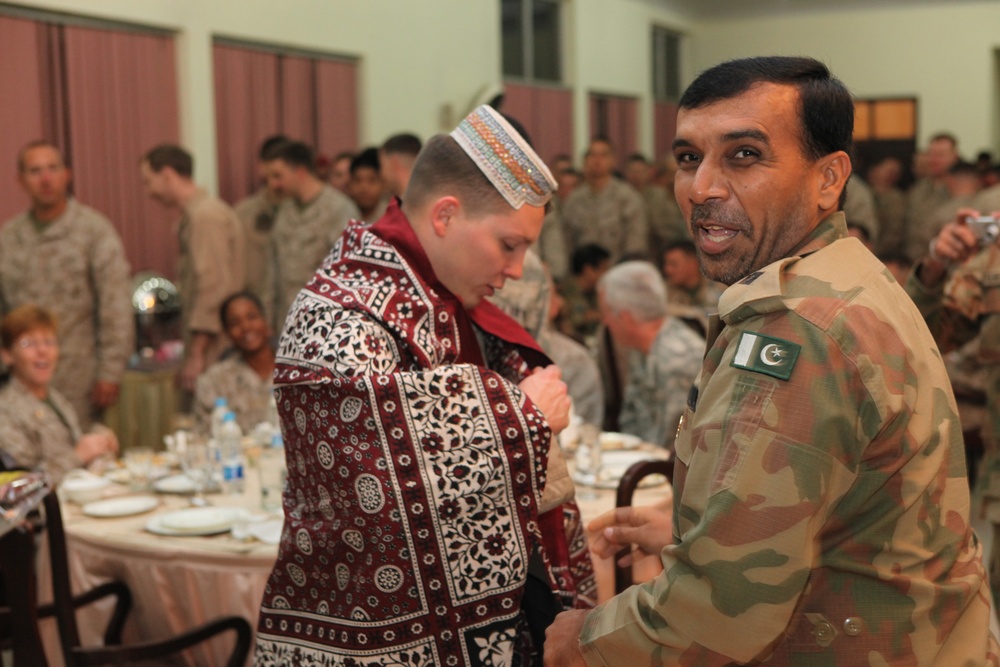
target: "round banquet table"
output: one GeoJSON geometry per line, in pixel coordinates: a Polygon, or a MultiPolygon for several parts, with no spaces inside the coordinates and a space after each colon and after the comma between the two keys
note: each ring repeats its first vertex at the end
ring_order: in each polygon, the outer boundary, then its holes
{"type": "MultiPolygon", "coordinates": [[[[75,593],[112,579],[125,582],[133,594],[133,605],[123,638],[124,643],[166,638],[221,616],[236,615],[246,618],[255,629],[266,582],[277,556],[277,545],[237,540],[228,533],[211,536],[165,536],[147,532],[144,527],[153,517],[190,506],[187,496],[156,494],[160,504],[151,512],[119,518],[95,518],[85,515],[79,505],[62,503],[67,542],[69,567],[75,593]]],[[[109,600],[78,611],[77,617],[83,646],[100,644],[112,605],[109,600]]],[[[189,650],[184,656],[186,664],[202,666],[223,665],[233,643],[231,633],[189,650]]],[[[256,469],[250,470],[244,495],[207,495],[208,500],[217,507],[240,507],[261,515],[256,469]]],[[[43,634],[51,665],[62,664],[58,656],[58,640],[54,623],[45,623],[43,634]]],[[[47,558],[39,558],[40,600],[49,599],[47,558]]]]}

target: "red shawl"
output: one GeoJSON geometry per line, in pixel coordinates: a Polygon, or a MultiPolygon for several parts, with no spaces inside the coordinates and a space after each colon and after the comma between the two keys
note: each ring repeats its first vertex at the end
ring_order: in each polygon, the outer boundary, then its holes
{"type": "Polygon", "coordinates": [[[536,344],[520,327],[487,302],[470,312],[438,281],[404,214],[394,204],[375,226],[353,223],[295,302],[280,344],[275,374],[288,464],[288,483],[284,497],[285,525],[278,560],[266,588],[258,630],[257,664],[519,665],[532,651],[520,607],[531,553],[541,553],[553,590],[566,608],[592,606],[596,588],[575,504],[538,516],[551,434],[542,414],[516,386],[533,365],[548,363],[536,344]],[[479,350],[472,323],[485,331],[485,349],[479,350]]]}

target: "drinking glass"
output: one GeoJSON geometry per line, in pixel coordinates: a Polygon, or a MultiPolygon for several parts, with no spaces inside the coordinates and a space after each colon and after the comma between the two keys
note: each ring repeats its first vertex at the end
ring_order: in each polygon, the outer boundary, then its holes
{"type": "Polygon", "coordinates": [[[144,491],[148,490],[152,471],[154,454],[151,448],[145,447],[134,447],[126,450],[123,456],[123,461],[127,470],[129,471],[131,486],[133,490],[140,491],[144,491]]]}
{"type": "Polygon", "coordinates": [[[207,444],[189,442],[181,456],[181,463],[184,473],[191,481],[195,489],[195,494],[192,504],[208,504],[204,497],[204,493],[210,486],[213,480],[216,464],[213,453],[207,444]]]}

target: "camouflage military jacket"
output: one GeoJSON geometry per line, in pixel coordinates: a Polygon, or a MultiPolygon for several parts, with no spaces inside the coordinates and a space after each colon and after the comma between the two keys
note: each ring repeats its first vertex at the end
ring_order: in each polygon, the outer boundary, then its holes
{"type": "Polygon", "coordinates": [[[581,246],[592,243],[602,246],[610,252],[612,265],[624,255],[632,253],[643,254],[648,252],[649,234],[646,207],[641,195],[631,186],[613,177],[604,189],[597,194],[585,182],[576,188],[563,205],[560,214],[570,253],[581,246]]]}
{"type": "Polygon", "coordinates": [[[580,643],[588,664],[722,665],[731,662],[776,665],[981,665],[996,661],[996,644],[989,632],[989,593],[978,541],[969,525],[969,497],[961,432],[948,381],[934,343],[916,309],[878,261],[856,240],[848,238],[842,213],[824,220],[791,257],[777,261],[727,289],[719,305],[725,327],[709,345],[700,378],[700,395],[691,394],[676,447],[674,543],[663,550],[664,573],[649,583],[633,587],[587,616],[580,643]]]}
{"type": "Polygon", "coordinates": [[[271,236],[272,252],[268,267],[268,274],[265,286],[265,306],[272,317],[275,331],[282,331],[288,310],[299,292],[311,278],[347,226],[350,220],[360,218],[360,213],[353,201],[329,185],[315,199],[303,205],[291,197],[282,202],[278,210],[271,236]]]}
{"type": "Polygon", "coordinates": [[[619,425],[621,431],[641,437],[645,441],[661,446],[672,445],[679,420],[684,410],[687,396],[698,374],[706,342],[678,318],[668,317],[660,328],[648,354],[635,354],[631,356],[627,383],[625,387],[619,425]]]}
{"type": "Polygon", "coordinates": [[[194,410],[196,425],[200,431],[206,433],[210,431],[211,414],[217,397],[225,397],[230,410],[234,412],[237,422],[244,434],[249,434],[257,424],[267,420],[271,394],[271,379],[264,380],[247,364],[238,352],[213,364],[198,377],[195,392],[194,410]]]}
{"type": "Polygon", "coordinates": [[[66,472],[83,465],[73,449],[82,434],[73,406],[56,390],[49,388],[48,402],[38,399],[18,379],[11,377],[9,381],[0,388],[0,448],[8,454],[20,465],[30,469],[46,471],[54,484],[59,484],[66,472]]]}
{"type": "Polygon", "coordinates": [[[38,230],[28,211],[7,222],[0,232],[0,316],[22,305],[34,303],[51,311],[57,318],[61,357],[52,384],[70,401],[85,427],[91,423],[90,391],[97,380],[119,383],[133,348],[134,325],[128,264],[120,237],[110,222],[98,212],[71,198],[63,215],[38,230]]]}

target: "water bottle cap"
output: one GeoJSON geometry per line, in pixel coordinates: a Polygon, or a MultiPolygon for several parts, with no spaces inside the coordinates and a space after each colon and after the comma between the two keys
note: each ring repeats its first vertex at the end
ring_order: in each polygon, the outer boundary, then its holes
{"type": "Polygon", "coordinates": [[[235,421],[235,414],[231,411],[227,411],[229,412],[226,412],[223,418],[223,423],[232,422],[230,421],[235,421]]]}
{"type": "Polygon", "coordinates": [[[284,448],[283,437],[281,431],[277,430],[272,434],[271,445],[272,448],[284,448]]]}
{"type": "Polygon", "coordinates": [[[223,396],[218,396],[220,397],[216,397],[214,405],[216,406],[214,407],[224,407],[227,405],[227,401],[225,397],[223,396]]]}

